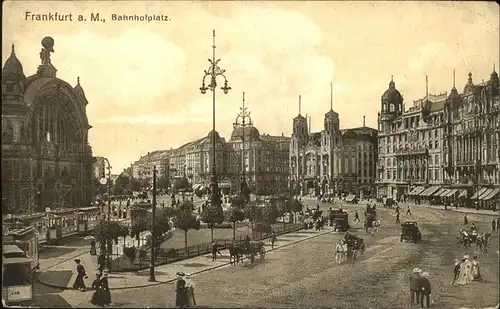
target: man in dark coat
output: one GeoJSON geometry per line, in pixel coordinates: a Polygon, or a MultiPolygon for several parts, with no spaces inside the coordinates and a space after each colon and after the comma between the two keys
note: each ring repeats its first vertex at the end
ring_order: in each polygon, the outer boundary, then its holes
{"type": "Polygon", "coordinates": [[[87,277],[85,269],[80,263],[81,263],[81,260],[80,259],[76,259],[74,260],[77,265],[76,267],[77,275],[77,276],[74,282],[73,287],[74,289],[78,289],[81,291],[86,291],[86,287],[83,279],[87,277]]]}
{"type": "Polygon", "coordinates": [[[422,272],[421,275],[419,282],[420,284],[420,302],[422,309],[424,306],[424,297],[425,299],[425,303],[426,307],[430,307],[430,306],[431,284],[428,278],[429,273],[425,272],[422,272]]]}
{"type": "Polygon", "coordinates": [[[416,299],[417,304],[419,303],[420,295],[420,286],[419,279],[420,281],[420,276],[419,274],[421,270],[418,268],[414,268],[412,272],[412,274],[410,274],[410,287],[411,301],[413,305],[416,299]]]}
{"type": "Polygon", "coordinates": [[[102,273],[105,267],[106,258],[103,252],[98,256],[97,262],[98,264],[98,271],[102,273]]]}
{"type": "Polygon", "coordinates": [[[217,259],[218,246],[216,241],[215,240],[212,244],[212,261],[216,261],[217,259]]]}

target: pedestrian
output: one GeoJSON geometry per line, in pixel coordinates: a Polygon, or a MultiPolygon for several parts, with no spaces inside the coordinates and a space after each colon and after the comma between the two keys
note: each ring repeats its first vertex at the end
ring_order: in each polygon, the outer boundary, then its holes
{"type": "Polygon", "coordinates": [[[406,215],[412,215],[411,210],[409,204],[406,212],[406,215]]]}
{"type": "Polygon", "coordinates": [[[102,301],[104,305],[108,305],[111,304],[111,295],[109,286],[108,275],[109,273],[107,269],[105,269],[101,278],[102,299],[102,301]]]}
{"type": "Polygon", "coordinates": [[[400,215],[399,210],[396,214],[396,223],[400,223],[400,215]]]}
{"type": "Polygon", "coordinates": [[[90,303],[97,306],[103,306],[102,295],[102,287],[100,277],[101,279],[101,273],[99,272],[97,273],[96,274],[96,278],[93,282],[91,286],[94,290],[94,291],[91,298],[90,303]]]}
{"type": "Polygon", "coordinates": [[[358,210],[356,210],[355,213],[354,217],[354,221],[356,221],[360,222],[360,220],[358,210]]]}
{"type": "Polygon", "coordinates": [[[217,243],[215,240],[212,244],[212,261],[216,261],[217,260],[217,256],[218,248],[217,243]]]}
{"type": "Polygon", "coordinates": [[[78,289],[83,292],[86,291],[86,287],[83,278],[87,279],[89,277],[87,277],[85,269],[83,265],[81,265],[81,261],[80,259],[76,259],[74,260],[77,265],[76,268],[77,276],[74,282],[73,287],[74,289],[78,289]]]}
{"type": "Polygon", "coordinates": [[[461,264],[459,260],[457,259],[455,259],[454,262],[453,274],[454,276],[453,281],[451,282],[452,286],[458,279],[460,274],[461,264]]]}
{"type": "Polygon", "coordinates": [[[474,256],[472,262],[472,276],[474,281],[480,281],[482,280],[479,268],[478,257],[476,256],[474,256]]]}
{"type": "Polygon", "coordinates": [[[98,271],[102,273],[105,267],[106,258],[104,254],[104,251],[102,251],[98,257],[97,261],[98,265],[98,271]]]}
{"type": "Polygon", "coordinates": [[[421,270],[418,268],[414,268],[411,273],[410,276],[410,287],[411,303],[414,304],[416,300],[417,304],[418,304],[420,299],[420,284],[419,286],[420,274],[421,270]]]}
{"type": "Polygon", "coordinates": [[[177,274],[176,289],[176,307],[181,308],[187,307],[188,305],[187,294],[186,287],[186,283],[184,279],[185,274],[182,272],[178,272],[177,274]]]}
{"type": "Polygon", "coordinates": [[[468,225],[468,221],[467,214],[465,214],[464,217],[464,225],[468,225]]]}
{"type": "Polygon", "coordinates": [[[431,288],[431,284],[428,278],[430,274],[426,271],[425,271],[421,273],[421,277],[419,281],[420,283],[420,300],[421,308],[425,307],[424,306],[424,298],[426,307],[430,307],[431,288]]]}
{"type": "Polygon", "coordinates": [[[275,233],[273,232],[271,236],[271,241],[272,249],[274,249],[274,245],[277,238],[275,233]]]}
{"type": "Polygon", "coordinates": [[[492,227],[492,231],[495,231],[496,229],[496,221],[494,218],[492,221],[492,225],[491,223],[492,227]]]}
{"type": "Polygon", "coordinates": [[[186,274],[185,278],[184,276],[186,290],[187,294],[188,306],[196,306],[196,303],[194,291],[194,286],[195,288],[194,282],[191,277],[190,274],[186,274]]]}
{"type": "Polygon", "coordinates": [[[96,242],[94,238],[92,238],[90,244],[90,255],[95,256],[97,254],[96,249],[96,242]]]}

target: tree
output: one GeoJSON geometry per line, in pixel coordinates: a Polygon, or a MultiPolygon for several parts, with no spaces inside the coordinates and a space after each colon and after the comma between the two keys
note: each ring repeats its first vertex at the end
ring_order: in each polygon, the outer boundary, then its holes
{"type": "Polygon", "coordinates": [[[141,185],[140,181],[134,178],[130,178],[129,186],[129,190],[132,192],[139,192],[141,189],[141,185]]]}
{"type": "Polygon", "coordinates": [[[117,221],[113,221],[101,220],[97,224],[93,231],[93,235],[98,243],[99,241],[101,250],[105,248],[108,243],[108,251],[112,250],[110,243],[113,239],[117,243],[119,237],[122,237],[125,232],[125,228],[123,224],[122,224],[117,221]]]}
{"type": "Polygon", "coordinates": [[[216,205],[212,205],[210,204],[203,208],[201,215],[201,220],[206,223],[207,223],[207,225],[211,230],[211,243],[213,243],[213,235],[214,229],[217,224],[221,224],[224,220],[224,215],[223,210],[221,204],[216,205]]]}
{"type": "MultiPolygon", "coordinates": [[[[156,209],[155,220],[155,225],[153,229],[153,235],[148,238],[148,243],[156,248],[153,250],[157,253],[162,242],[164,240],[163,235],[171,230],[171,226],[170,219],[173,213],[171,208],[160,208],[156,209]],[[150,240],[153,239],[153,242],[150,240]]],[[[152,215],[149,219],[151,220],[152,215]]],[[[151,227],[151,222],[149,224],[151,227]]]]}
{"type": "Polygon", "coordinates": [[[245,218],[245,214],[244,210],[245,200],[240,197],[236,197],[238,198],[233,198],[231,201],[231,207],[229,211],[228,212],[228,216],[227,220],[233,223],[233,240],[235,240],[236,232],[236,222],[240,221],[241,223],[245,218]]]}
{"type": "Polygon", "coordinates": [[[113,188],[113,194],[118,195],[128,194],[131,180],[130,177],[123,173],[119,175],[115,181],[113,188]]]}
{"type": "Polygon", "coordinates": [[[251,229],[253,232],[253,226],[255,222],[259,222],[261,218],[262,213],[260,207],[261,201],[258,199],[253,201],[249,201],[245,206],[244,210],[245,214],[245,217],[249,219],[251,225],[251,229]]]}
{"type": "Polygon", "coordinates": [[[162,190],[168,190],[170,185],[170,183],[169,179],[166,175],[162,175],[161,177],[157,179],[157,189],[162,190]]]}
{"type": "Polygon", "coordinates": [[[179,229],[183,230],[185,234],[185,245],[186,251],[188,246],[187,243],[187,232],[192,229],[196,230],[200,230],[200,221],[193,214],[194,208],[194,204],[188,200],[184,200],[179,206],[176,217],[174,220],[174,226],[179,229]]]}
{"type": "Polygon", "coordinates": [[[188,178],[183,177],[181,178],[176,178],[174,182],[174,189],[177,191],[185,190],[189,189],[189,183],[187,179],[188,178]]]}
{"type": "Polygon", "coordinates": [[[150,220],[148,217],[144,216],[136,216],[132,222],[130,230],[130,234],[133,238],[134,236],[138,242],[138,245],[140,245],[140,233],[150,230],[151,225],[150,220]]]}

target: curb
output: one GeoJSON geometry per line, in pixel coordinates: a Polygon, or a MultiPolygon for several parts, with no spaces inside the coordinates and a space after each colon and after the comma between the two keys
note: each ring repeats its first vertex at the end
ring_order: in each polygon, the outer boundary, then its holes
{"type": "MultiPolygon", "coordinates": [[[[110,290],[120,290],[141,288],[171,283],[176,281],[178,279],[171,279],[164,281],[158,281],[147,284],[143,284],[139,285],[131,286],[118,287],[110,288],[110,290]]],[[[272,249],[266,250],[266,253],[285,247],[302,242],[315,238],[329,234],[333,233],[335,231],[331,230],[327,231],[305,238],[296,240],[286,244],[280,246],[276,246],[272,249]]],[[[191,275],[194,275],[206,272],[212,270],[224,267],[231,264],[230,262],[225,262],[225,263],[218,265],[213,266],[197,271],[191,273],[191,275]]],[[[60,286],[48,283],[41,281],[38,275],[36,275],[36,280],[41,284],[50,287],[57,288],[63,290],[72,290],[73,288],[66,286],[60,286]]],[[[248,258],[244,256],[243,260],[247,260],[248,258]]]]}

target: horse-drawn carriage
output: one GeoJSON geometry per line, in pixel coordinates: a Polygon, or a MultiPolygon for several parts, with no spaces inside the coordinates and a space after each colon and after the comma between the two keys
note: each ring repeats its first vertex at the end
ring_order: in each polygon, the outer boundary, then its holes
{"type": "Polygon", "coordinates": [[[348,213],[344,211],[337,210],[335,211],[331,211],[330,214],[330,220],[333,224],[335,232],[336,231],[340,231],[344,232],[348,230],[349,230],[350,227],[348,219],[348,213]]]}
{"type": "Polygon", "coordinates": [[[347,258],[356,259],[359,257],[357,256],[364,254],[366,247],[366,245],[363,239],[355,235],[348,233],[345,234],[344,241],[346,242],[347,246],[347,258]]]}
{"type": "Polygon", "coordinates": [[[254,263],[256,255],[258,255],[261,261],[265,258],[266,250],[264,246],[264,242],[260,241],[240,241],[242,242],[237,242],[228,248],[230,253],[230,264],[235,265],[239,263],[239,262],[243,262],[243,258],[246,256],[251,261],[249,262],[254,263]]]}
{"type": "Polygon", "coordinates": [[[417,222],[413,221],[405,221],[401,226],[401,233],[400,242],[407,241],[411,241],[415,243],[416,243],[422,239],[422,236],[417,224],[417,222]]]}
{"type": "Polygon", "coordinates": [[[462,229],[457,236],[457,246],[467,248],[473,245],[484,253],[486,253],[488,244],[491,237],[491,233],[478,234],[476,230],[470,230],[462,229]]]}

